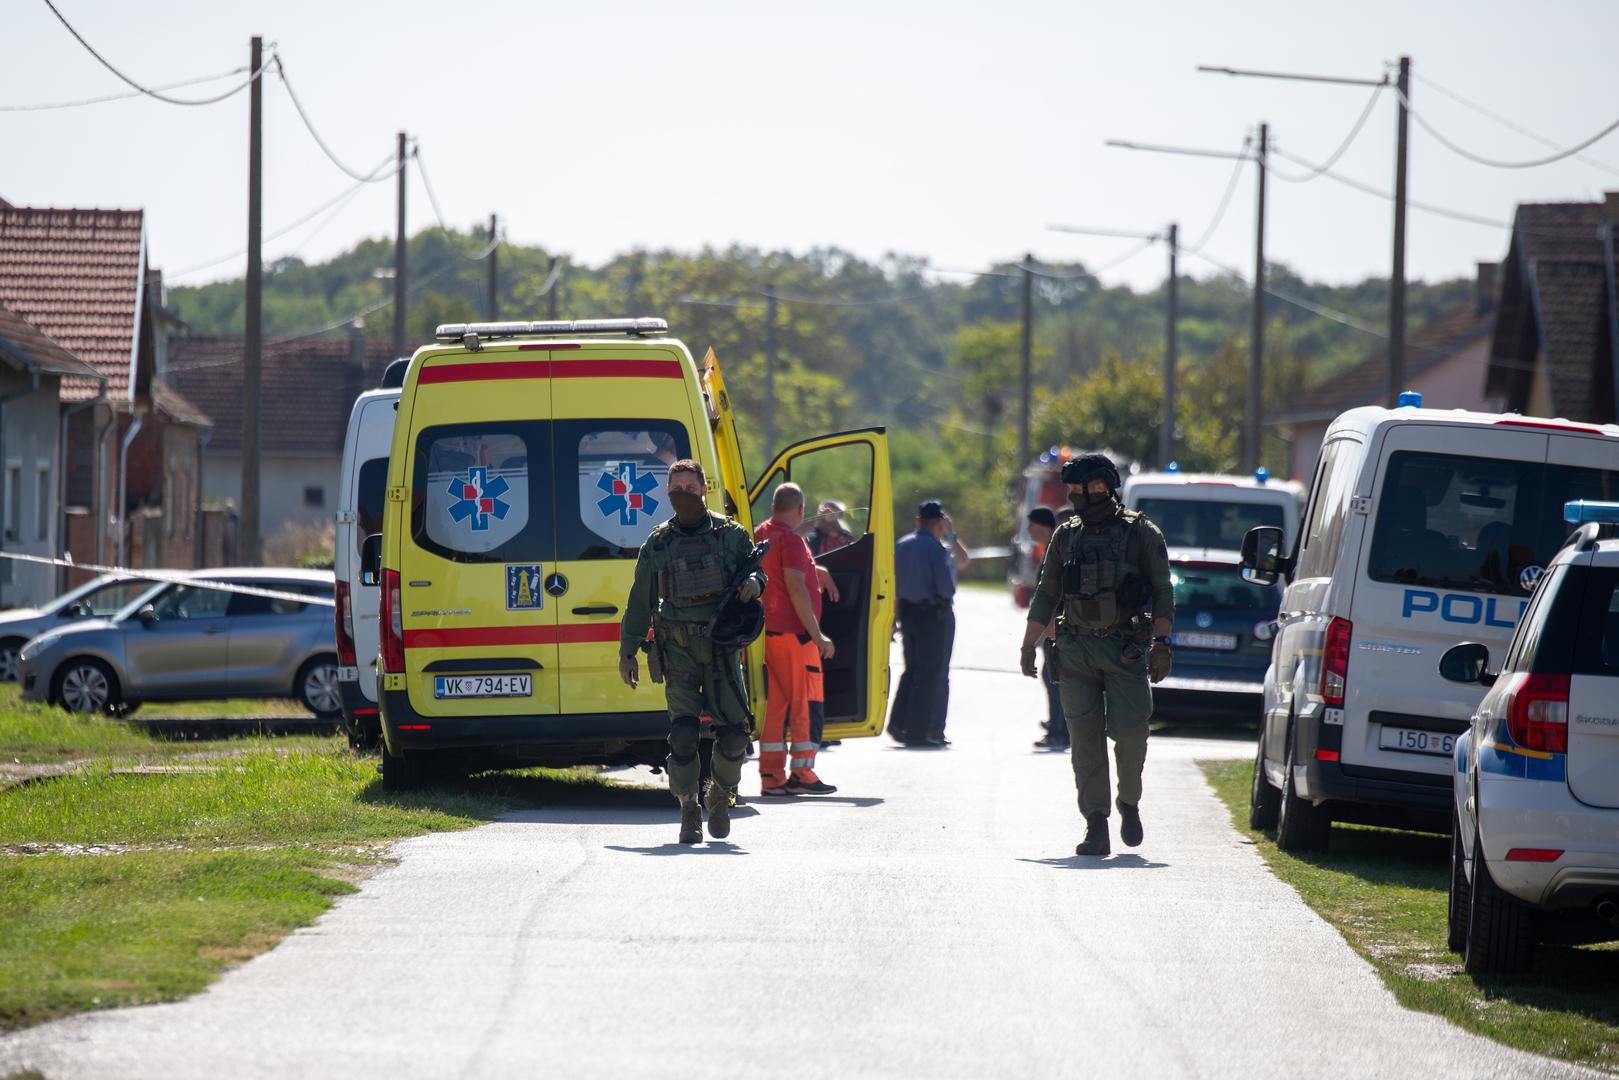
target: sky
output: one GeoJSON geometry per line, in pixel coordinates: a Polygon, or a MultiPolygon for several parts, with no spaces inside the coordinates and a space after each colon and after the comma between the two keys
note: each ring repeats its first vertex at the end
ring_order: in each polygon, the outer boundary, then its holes
{"type": "MultiPolygon", "coordinates": [[[[632,248],[842,248],[869,259],[902,252],[948,270],[971,270],[1022,256],[1101,267],[1104,281],[1152,289],[1164,275],[1163,251],[1127,239],[1058,234],[1053,223],[1149,233],[1174,220],[1190,246],[1208,230],[1235,170],[1232,161],[1112,149],[1107,138],[1235,151],[1262,120],[1280,149],[1318,163],[1334,152],[1368,106],[1371,89],[1198,74],[1199,63],[1377,79],[1401,53],[1413,58],[1412,108],[1448,139],[1482,156],[1519,161],[1552,151],[1456,100],[1446,90],[1564,147],[1619,119],[1619,66],[1613,62],[1619,7],[1613,0],[1428,0],[1157,2],[712,2],[354,1],[54,0],[89,44],[133,79],[151,87],[246,66],[253,33],[272,43],[317,130],[344,164],[364,174],[392,155],[398,130],[413,135],[449,225],[465,230],[499,213],[508,237],[593,265],[632,248]]],[[[175,285],[240,276],[245,244],[248,94],[187,108],[140,98],[42,112],[3,108],[126,92],[39,0],[0,0],[0,197],[20,206],[145,207],[152,260],[175,285]]],[[[263,247],[267,261],[293,253],[315,262],[394,229],[394,183],[357,185],[320,151],[274,73],[265,77],[264,225],[267,236],[354,187],[354,196],[263,247]]],[[[1322,176],[1302,184],[1279,179],[1306,170],[1278,160],[1267,208],[1268,257],[1315,281],[1346,282],[1389,273],[1392,204],[1322,176]]],[[[1591,200],[1619,187],[1619,131],[1576,158],[1537,168],[1497,169],[1467,161],[1412,123],[1410,197],[1504,224],[1520,201],[1591,200]]],[[[1425,280],[1472,275],[1475,262],[1504,256],[1508,231],[1411,210],[1407,276],[1425,280]]],[[[1383,190],[1393,189],[1396,102],[1385,90],[1333,171],[1383,190]]],[[[1255,166],[1240,165],[1232,196],[1202,254],[1246,272],[1253,265],[1255,166]]],[[[411,173],[407,212],[412,232],[436,224],[419,175],[411,173]]],[[[169,92],[197,98],[237,84],[240,76],[169,92]]],[[[1215,265],[1188,255],[1183,267],[1200,277],[1215,265]]]]}

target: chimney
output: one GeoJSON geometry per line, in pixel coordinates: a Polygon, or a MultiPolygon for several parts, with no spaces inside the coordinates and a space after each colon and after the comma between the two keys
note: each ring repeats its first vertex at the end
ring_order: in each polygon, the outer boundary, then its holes
{"type": "Polygon", "coordinates": [[[1494,310],[1497,300],[1499,263],[1492,261],[1477,261],[1476,266],[1475,293],[1475,313],[1481,316],[1494,310]]]}
{"type": "Polygon", "coordinates": [[[1604,192],[1603,221],[1609,225],[1619,225],[1619,192],[1604,192]]]}

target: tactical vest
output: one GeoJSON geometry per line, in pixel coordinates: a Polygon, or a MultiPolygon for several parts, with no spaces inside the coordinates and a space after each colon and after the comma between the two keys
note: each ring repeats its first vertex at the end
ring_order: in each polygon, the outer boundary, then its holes
{"type": "Polygon", "coordinates": [[[679,609],[697,608],[716,604],[724,597],[727,583],[723,557],[724,543],[721,530],[729,524],[729,519],[710,512],[711,528],[693,535],[686,535],[669,522],[659,526],[649,538],[658,544],[659,593],[666,606],[679,609]]]}
{"type": "Polygon", "coordinates": [[[1100,527],[1084,525],[1077,518],[1070,528],[1063,569],[1064,620],[1079,629],[1090,631],[1108,630],[1127,623],[1140,613],[1142,605],[1139,568],[1139,547],[1135,526],[1140,513],[1126,509],[1112,521],[1100,527]]]}

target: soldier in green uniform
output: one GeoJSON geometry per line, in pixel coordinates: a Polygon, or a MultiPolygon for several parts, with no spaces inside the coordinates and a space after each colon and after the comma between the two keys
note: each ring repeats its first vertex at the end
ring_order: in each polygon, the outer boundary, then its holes
{"type": "Polygon", "coordinates": [[[1170,672],[1173,596],[1165,540],[1157,525],[1119,502],[1120,477],[1114,464],[1103,454],[1084,454],[1067,463],[1061,473],[1076,515],[1056,530],[1046,552],[1031,606],[1019,661],[1023,675],[1037,677],[1036,648],[1054,616],[1057,620],[1057,659],[1061,703],[1070,732],[1072,764],[1086,831],[1076,855],[1110,854],[1108,823],[1111,798],[1106,742],[1114,739],[1122,842],[1134,848],[1144,840],[1138,805],[1153,703],[1149,682],[1159,682],[1170,672]]]}
{"type": "Polygon", "coordinates": [[[680,803],[680,843],[695,844],[702,839],[702,814],[698,804],[700,716],[705,713],[713,718],[715,740],[711,781],[705,797],[710,835],[720,840],[730,833],[729,809],[739,784],[750,735],[750,715],[738,650],[717,645],[712,638],[715,617],[734,587],[741,602],[755,601],[763,591],[766,576],[756,570],[737,587],[731,582],[751,556],[754,542],[744,527],[704,505],[705,478],[700,463],[686,458],[669,466],[668,490],[675,517],[655,528],[641,547],[621,629],[620,675],[634,689],[640,680],[637,654],[653,629],[648,665],[654,681],[663,681],[671,720],[667,766],[670,789],[680,803]]]}

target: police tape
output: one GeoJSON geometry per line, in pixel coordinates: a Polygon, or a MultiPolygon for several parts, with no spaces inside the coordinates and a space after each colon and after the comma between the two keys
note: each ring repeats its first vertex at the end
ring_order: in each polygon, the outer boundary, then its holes
{"type": "Polygon", "coordinates": [[[264,588],[240,583],[215,580],[193,576],[206,571],[178,572],[156,571],[76,562],[72,560],[0,551],[0,557],[25,562],[62,567],[162,583],[184,584],[196,587],[335,608],[335,598],[318,595],[264,588]]]}

